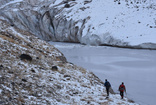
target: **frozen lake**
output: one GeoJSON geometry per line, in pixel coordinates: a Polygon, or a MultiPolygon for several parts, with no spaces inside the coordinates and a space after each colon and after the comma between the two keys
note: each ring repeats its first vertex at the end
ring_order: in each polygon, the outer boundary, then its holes
{"type": "Polygon", "coordinates": [[[107,78],[109,80],[115,92],[117,92],[118,88],[122,81],[123,83],[124,81],[127,91],[127,97],[142,105],[155,105],[156,101],[156,51],[152,50],[143,50],[133,49],[117,48],[101,46],[87,46],[78,44],[64,43],[52,43],[54,42],[50,43],[55,46],[57,48],[64,54],[68,61],[85,68],[91,71],[95,74],[103,81],[107,78]]]}

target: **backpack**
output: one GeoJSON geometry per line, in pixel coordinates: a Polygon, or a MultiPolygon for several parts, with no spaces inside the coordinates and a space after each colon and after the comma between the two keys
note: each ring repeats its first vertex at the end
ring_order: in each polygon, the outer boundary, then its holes
{"type": "Polygon", "coordinates": [[[106,87],[111,87],[110,83],[107,81],[105,84],[106,87]]]}
{"type": "Polygon", "coordinates": [[[125,90],[124,86],[120,86],[119,89],[119,91],[123,92],[125,90]]]}

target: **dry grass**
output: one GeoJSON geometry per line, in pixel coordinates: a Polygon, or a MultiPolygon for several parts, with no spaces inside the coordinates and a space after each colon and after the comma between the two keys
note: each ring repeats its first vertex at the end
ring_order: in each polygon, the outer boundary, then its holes
{"type": "Polygon", "coordinates": [[[18,42],[14,40],[13,39],[1,34],[0,33],[0,38],[1,38],[7,41],[11,42],[15,44],[18,44],[18,42]]]}

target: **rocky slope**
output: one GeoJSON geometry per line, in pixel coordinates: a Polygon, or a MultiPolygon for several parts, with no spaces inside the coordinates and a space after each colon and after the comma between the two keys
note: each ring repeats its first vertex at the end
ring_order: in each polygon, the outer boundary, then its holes
{"type": "Polygon", "coordinates": [[[31,32],[40,38],[45,40],[60,41],[75,42],[79,42],[84,44],[97,45],[106,45],[126,47],[139,48],[145,48],[156,49],[156,35],[155,37],[156,29],[156,17],[155,19],[156,14],[155,9],[156,11],[156,0],[4,0],[0,0],[0,18],[6,20],[10,24],[15,27],[17,27],[23,30],[31,32]]]}
{"type": "Polygon", "coordinates": [[[41,105],[84,105],[88,104],[93,105],[114,105],[114,104],[138,105],[131,102],[126,98],[123,100],[121,100],[119,95],[115,94],[111,94],[108,100],[105,99],[106,95],[105,89],[102,82],[92,73],[84,69],[73,64],[67,62],[66,59],[61,52],[60,52],[55,48],[47,43],[35,37],[32,33],[24,31],[13,27],[9,25],[6,21],[0,20],[0,104],[3,105],[32,105],[36,104],[41,105]]]}

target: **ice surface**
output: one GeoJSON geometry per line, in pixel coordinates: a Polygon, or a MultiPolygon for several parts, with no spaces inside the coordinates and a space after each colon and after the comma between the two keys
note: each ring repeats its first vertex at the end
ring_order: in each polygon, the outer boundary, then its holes
{"type": "Polygon", "coordinates": [[[121,82],[125,83],[127,89],[127,93],[126,97],[132,99],[138,103],[142,105],[155,105],[156,101],[155,99],[156,95],[155,88],[156,90],[156,85],[155,83],[156,79],[155,74],[156,76],[156,51],[154,50],[146,50],[128,49],[116,48],[100,46],[94,47],[68,43],[51,43],[56,47],[66,56],[68,61],[88,69],[92,71],[103,81],[107,78],[111,83],[114,90],[114,91],[118,92],[117,89],[121,82]]]}

